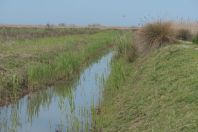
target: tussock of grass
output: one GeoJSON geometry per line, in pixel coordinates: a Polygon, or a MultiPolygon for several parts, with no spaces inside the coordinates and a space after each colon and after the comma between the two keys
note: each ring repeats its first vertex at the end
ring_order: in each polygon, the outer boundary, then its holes
{"type": "Polygon", "coordinates": [[[189,30],[192,34],[196,34],[198,31],[198,22],[194,21],[172,21],[174,29],[177,30],[184,29],[189,30]]]}
{"type": "Polygon", "coordinates": [[[191,41],[193,36],[191,32],[187,29],[179,29],[177,32],[176,36],[178,40],[179,39],[180,40],[191,41]]]}
{"type": "Polygon", "coordinates": [[[147,24],[140,29],[137,33],[137,35],[135,39],[135,44],[137,48],[138,48],[140,52],[145,52],[152,48],[158,48],[164,45],[170,44],[175,41],[174,32],[175,32],[173,28],[171,23],[169,22],[157,22],[153,23],[147,24]]]}
{"type": "Polygon", "coordinates": [[[151,52],[146,56],[137,59],[133,64],[128,62],[125,58],[120,58],[112,63],[112,73],[108,79],[104,93],[104,99],[100,115],[96,116],[99,125],[98,127],[103,129],[103,131],[143,131],[147,132],[151,131],[158,132],[160,131],[165,132],[169,131],[176,132],[174,131],[187,132],[196,132],[198,128],[198,101],[197,103],[198,97],[198,68],[198,54],[196,45],[171,45],[151,52]]]}
{"type": "Polygon", "coordinates": [[[198,32],[193,38],[192,42],[196,44],[198,44],[198,32]]]}

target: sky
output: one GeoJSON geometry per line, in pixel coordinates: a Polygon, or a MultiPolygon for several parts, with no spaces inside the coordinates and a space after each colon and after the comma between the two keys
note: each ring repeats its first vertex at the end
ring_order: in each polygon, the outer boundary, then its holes
{"type": "Polygon", "coordinates": [[[135,26],[150,21],[162,19],[163,20],[175,20],[182,19],[189,20],[198,21],[198,0],[0,0],[0,24],[26,24],[31,25],[46,24],[57,24],[61,23],[70,24],[82,25],[95,24],[100,24],[110,26],[135,26]]]}

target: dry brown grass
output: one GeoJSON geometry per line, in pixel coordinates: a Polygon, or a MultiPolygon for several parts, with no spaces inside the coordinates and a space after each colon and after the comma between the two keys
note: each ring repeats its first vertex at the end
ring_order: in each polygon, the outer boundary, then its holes
{"type": "Polygon", "coordinates": [[[176,31],[176,38],[180,40],[188,41],[192,41],[193,35],[190,30],[186,29],[180,29],[176,31]]]}
{"type": "Polygon", "coordinates": [[[158,48],[164,45],[169,44],[175,42],[175,31],[173,27],[171,22],[153,22],[155,23],[151,23],[147,24],[137,31],[134,40],[136,42],[134,42],[138,51],[142,53],[146,53],[148,51],[153,48],[158,48]]]}
{"type": "Polygon", "coordinates": [[[192,39],[193,43],[198,44],[198,32],[195,36],[194,34],[193,41],[192,39]]]}
{"type": "Polygon", "coordinates": [[[180,22],[172,22],[173,24],[174,29],[177,30],[184,29],[189,30],[194,36],[197,32],[198,34],[198,22],[192,22],[186,21],[182,21],[180,22]]]}

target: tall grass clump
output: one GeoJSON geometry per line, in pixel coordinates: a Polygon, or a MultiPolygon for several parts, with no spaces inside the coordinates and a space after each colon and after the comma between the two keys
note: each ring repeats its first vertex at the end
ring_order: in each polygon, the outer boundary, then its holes
{"type": "Polygon", "coordinates": [[[176,35],[177,39],[181,40],[190,41],[192,40],[192,36],[193,36],[191,32],[187,29],[180,29],[178,30],[176,35]]]}
{"type": "Polygon", "coordinates": [[[136,57],[137,56],[136,51],[136,49],[133,43],[132,39],[132,35],[130,33],[128,34],[120,35],[116,40],[117,49],[118,55],[119,57],[123,56],[121,57],[125,57],[129,60],[128,61],[132,62],[136,57]]]}
{"type": "MultiPolygon", "coordinates": [[[[3,88],[6,87],[6,89],[0,89],[1,94],[0,95],[0,102],[2,98],[3,101],[4,99],[6,104],[7,99],[8,100],[14,101],[19,98],[18,94],[21,92],[21,88],[22,82],[20,78],[15,74],[12,75],[8,76],[6,76],[2,77],[0,81],[1,81],[2,85],[3,88]]],[[[1,106],[1,101],[0,104],[1,106]]]]}
{"type": "Polygon", "coordinates": [[[198,32],[193,38],[192,42],[196,44],[198,44],[198,32]]]}
{"type": "Polygon", "coordinates": [[[140,50],[141,51],[146,51],[152,48],[158,48],[160,47],[174,42],[175,40],[174,30],[171,23],[169,22],[154,22],[156,23],[151,23],[147,24],[137,31],[136,37],[135,40],[135,44],[140,50]]]}

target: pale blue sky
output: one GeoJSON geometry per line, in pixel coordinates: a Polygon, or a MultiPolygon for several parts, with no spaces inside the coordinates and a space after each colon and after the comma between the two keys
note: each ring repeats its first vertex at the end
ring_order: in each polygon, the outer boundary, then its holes
{"type": "Polygon", "coordinates": [[[159,19],[174,19],[181,18],[193,20],[198,20],[198,0],[0,0],[0,24],[47,24],[45,23],[56,24],[61,23],[72,24],[85,25],[90,24],[97,23],[105,25],[118,25],[122,26],[127,25],[127,26],[136,25],[143,22],[145,17],[147,17],[146,21],[147,20],[159,19]]]}

